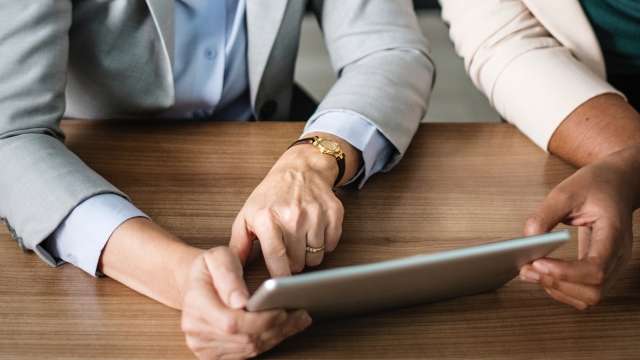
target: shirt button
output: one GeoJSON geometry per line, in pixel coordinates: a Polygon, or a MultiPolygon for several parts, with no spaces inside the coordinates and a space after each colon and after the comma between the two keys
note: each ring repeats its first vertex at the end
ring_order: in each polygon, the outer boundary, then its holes
{"type": "Polygon", "coordinates": [[[210,60],[214,60],[216,56],[216,52],[215,49],[210,48],[206,48],[204,52],[206,59],[210,60]]]}

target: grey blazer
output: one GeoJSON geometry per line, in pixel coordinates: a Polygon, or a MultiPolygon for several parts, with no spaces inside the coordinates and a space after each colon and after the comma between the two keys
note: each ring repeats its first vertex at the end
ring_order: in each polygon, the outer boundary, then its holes
{"type": "MultiPolygon", "coordinates": [[[[63,145],[64,136],[59,125],[64,115],[86,118],[112,118],[153,114],[171,107],[174,102],[174,88],[172,70],[174,0],[0,0],[0,216],[7,224],[13,237],[22,249],[33,250],[46,262],[53,265],[55,261],[40,245],[78,204],[89,197],[103,193],[124,194],[87,166],[63,145]]],[[[294,69],[298,47],[300,27],[305,8],[310,4],[320,22],[333,65],[339,79],[317,110],[340,109],[355,111],[370,119],[398,150],[390,165],[395,164],[406,150],[425,112],[433,78],[433,66],[429,58],[426,41],[422,36],[409,0],[247,0],[248,59],[251,100],[256,119],[287,119],[290,106],[294,69]]]]}

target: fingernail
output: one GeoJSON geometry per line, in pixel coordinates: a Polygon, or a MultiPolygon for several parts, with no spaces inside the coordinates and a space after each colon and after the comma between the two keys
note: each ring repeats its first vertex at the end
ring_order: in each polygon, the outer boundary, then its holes
{"type": "Polygon", "coordinates": [[[539,260],[532,263],[533,267],[538,271],[543,274],[547,274],[547,276],[550,272],[549,265],[545,262],[543,260],[539,260]]]}
{"type": "Polygon", "coordinates": [[[235,309],[242,309],[246,305],[248,298],[247,294],[239,290],[233,291],[230,297],[230,306],[235,309]]]}
{"type": "Polygon", "coordinates": [[[520,274],[520,279],[527,282],[538,283],[540,280],[540,276],[537,272],[526,269],[524,269],[520,274]]]}

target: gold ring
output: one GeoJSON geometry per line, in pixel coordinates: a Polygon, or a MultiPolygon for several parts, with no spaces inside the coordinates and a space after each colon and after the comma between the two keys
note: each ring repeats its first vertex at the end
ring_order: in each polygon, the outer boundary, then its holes
{"type": "Polygon", "coordinates": [[[315,248],[317,247],[306,246],[306,252],[312,254],[324,251],[325,247],[323,246],[319,247],[315,248]]]}

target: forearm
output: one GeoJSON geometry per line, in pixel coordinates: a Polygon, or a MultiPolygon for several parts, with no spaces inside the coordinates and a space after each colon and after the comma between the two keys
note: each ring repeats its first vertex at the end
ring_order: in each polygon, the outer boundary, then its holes
{"type": "Polygon", "coordinates": [[[574,165],[581,167],[603,158],[608,155],[634,145],[640,144],[640,114],[620,96],[615,94],[605,94],[593,98],[580,106],[567,117],[556,130],[549,143],[549,151],[574,165]]]}
{"type": "Polygon", "coordinates": [[[111,236],[102,254],[99,267],[104,274],[145,295],[173,308],[182,309],[182,293],[192,262],[204,251],[185,244],[153,222],[144,218],[135,218],[127,221],[118,227],[111,236]]]}

